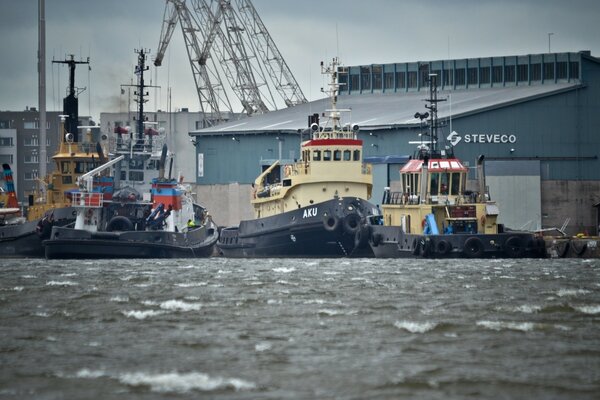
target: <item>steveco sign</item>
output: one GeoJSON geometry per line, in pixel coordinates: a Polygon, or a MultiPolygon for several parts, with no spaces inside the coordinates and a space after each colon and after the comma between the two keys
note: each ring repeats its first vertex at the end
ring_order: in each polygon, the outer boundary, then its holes
{"type": "Polygon", "coordinates": [[[512,134],[468,134],[461,136],[454,130],[446,139],[452,144],[450,145],[455,146],[462,141],[465,143],[491,143],[493,144],[516,143],[517,139],[516,135],[512,134]]]}

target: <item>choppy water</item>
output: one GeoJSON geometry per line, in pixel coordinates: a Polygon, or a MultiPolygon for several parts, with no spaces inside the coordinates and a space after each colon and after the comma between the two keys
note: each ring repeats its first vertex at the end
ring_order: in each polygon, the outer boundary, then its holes
{"type": "Polygon", "coordinates": [[[136,260],[82,261],[0,260],[0,398],[73,399],[168,399],[191,398],[230,399],[301,399],[492,398],[597,399],[600,395],[600,260],[519,260],[441,261],[401,260],[244,260],[218,258],[199,260],[136,260]]]}

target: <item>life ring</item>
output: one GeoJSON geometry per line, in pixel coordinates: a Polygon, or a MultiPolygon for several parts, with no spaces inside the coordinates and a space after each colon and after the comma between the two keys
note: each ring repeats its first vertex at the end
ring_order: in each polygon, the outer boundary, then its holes
{"type": "Polygon", "coordinates": [[[482,256],[484,251],[484,246],[482,240],[477,237],[469,237],[465,242],[463,246],[463,252],[466,257],[471,258],[478,258],[482,256]]]}
{"type": "Polygon", "coordinates": [[[330,214],[328,215],[324,215],[323,220],[324,229],[329,232],[333,232],[337,231],[340,225],[340,221],[339,218],[334,215],[330,214]]]}
{"type": "Polygon", "coordinates": [[[133,231],[134,229],[132,221],[127,218],[123,216],[114,216],[109,222],[106,228],[106,232],[121,231],[133,231]]]}
{"type": "Polygon", "coordinates": [[[372,230],[371,226],[367,225],[364,225],[360,227],[360,228],[356,233],[354,242],[355,248],[357,248],[364,247],[368,242],[371,236],[372,230]]]}
{"type": "Polygon", "coordinates": [[[290,165],[286,165],[284,169],[284,171],[285,177],[289,177],[291,174],[292,169],[290,165]]]}
{"type": "Polygon", "coordinates": [[[449,253],[452,247],[448,241],[441,239],[443,240],[438,241],[435,246],[436,251],[438,254],[445,255],[449,253]]]}
{"type": "Polygon", "coordinates": [[[523,245],[521,238],[517,236],[510,236],[506,241],[503,247],[504,251],[507,255],[507,256],[512,258],[519,257],[523,255],[525,251],[525,247],[523,245]]]}
{"type": "Polygon", "coordinates": [[[360,229],[360,223],[361,217],[357,214],[355,213],[351,213],[353,214],[349,214],[344,218],[343,223],[344,230],[349,233],[354,234],[360,229]]]}

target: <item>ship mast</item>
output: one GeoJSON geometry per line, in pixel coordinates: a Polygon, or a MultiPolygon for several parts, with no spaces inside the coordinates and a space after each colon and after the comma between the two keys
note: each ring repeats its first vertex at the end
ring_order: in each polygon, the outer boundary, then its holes
{"type": "Polygon", "coordinates": [[[438,136],[437,132],[438,126],[438,118],[437,114],[438,108],[437,103],[442,101],[446,101],[446,99],[438,99],[437,94],[438,94],[437,87],[437,74],[431,73],[433,74],[429,74],[429,98],[425,100],[430,104],[424,106],[429,110],[430,140],[431,140],[431,155],[434,156],[438,153],[437,144],[438,136]]]}
{"type": "Polygon", "coordinates": [[[72,53],[69,59],[67,59],[60,61],[53,60],[52,63],[67,64],[69,68],[69,87],[67,96],[63,100],[63,114],[67,115],[67,119],[65,122],[66,131],[72,134],[74,143],[79,143],[78,132],[79,119],[78,112],[78,100],[77,95],[86,89],[84,88],[76,93],[75,82],[75,69],[77,64],[89,64],[89,56],[86,61],[75,61],[72,53]]]}
{"type": "Polygon", "coordinates": [[[47,152],[46,107],[46,70],[45,49],[46,45],[45,40],[45,0],[39,0],[38,9],[39,14],[38,29],[38,70],[39,80],[38,95],[40,119],[39,120],[39,172],[38,176],[45,177],[47,173],[47,152]]]}

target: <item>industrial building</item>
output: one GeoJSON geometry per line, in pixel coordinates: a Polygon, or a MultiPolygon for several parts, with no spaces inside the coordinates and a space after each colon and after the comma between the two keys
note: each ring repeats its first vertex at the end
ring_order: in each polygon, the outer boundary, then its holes
{"type": "MultiPolygon", "coordinates": [[[[600,202],[600,60],[586,51],[566,53],[555,53],[353,66],[338,69],[342,86],[337,107],[352,109],[350,122],[361,126],[359,138],[363,140],[365,160],[374,164],[373,202],[378,203],[384,186],[397,186],[398,169],[414,152],[419,143],[428,141],[426,121],[415,117],[415,113],[424,111],[431,77],[437,81],[439,102],[438,115],[441,125],[438,148],[446,148],[472,167],[478,155],[484,155],[487,181],[492,198],[498,202],[501,212],[500,222],[511,228],[537,229],[566,226],[567,233],[597,233],[599,221],[594,206],[600,202]]],[[[208,206],[218,223],[228,225],[252,216],[249,200],[251,184],[263,168],[279,158],[284,163],[299,158],[300,142],[307,127],[308,116],[329,109],[329,99],[322,99],[293,107],[190,132],[196,149],[195,176],[198,198],[208,206]]]]}

